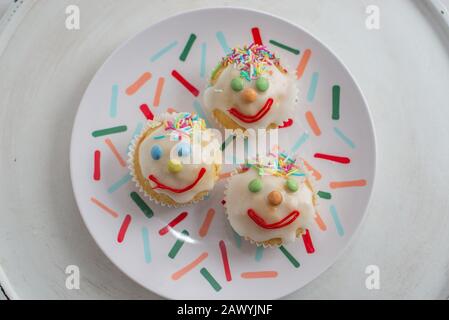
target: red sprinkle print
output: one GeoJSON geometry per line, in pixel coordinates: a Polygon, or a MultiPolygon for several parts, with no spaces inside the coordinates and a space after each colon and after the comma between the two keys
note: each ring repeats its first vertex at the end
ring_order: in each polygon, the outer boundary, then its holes
{"type": "Polygon", "coordinates": [[[150,109],[149,108],[147,104],[142,104],[140,107],[141,112],[143,113],[147,120],[153,120],[154,116],[150,109]]]}
{"type": "Polygon", "coordinates": [[[189,212],[183,212],[178,215],[178,216],[168,223],[168,225],[163,228],[159,230],[159,234],[162,236],[168,233],[170,229],[171,229],[178,224],[187,217],[188,213],[189,212]]]}
{"type": "Polygon", "coordinates": [[[255,27],[251,29],[252,34],[253,38],[255,44],[262,45],[263,45],[261,37],[259,28],[255,27]]]}
{"type": "Polygon", "coordinates": [[[287,121],[283,121],[283,125],[278,126],[278,128],[285,128],[289,127],[293,125],[293,119],[289,118],[287,121]]]}
{"type": "Polygon", "coordinates": [[[122,243],[126,234],[128,228],[131,221],[131,216],[128,214],[127,214],[124,219],[121,226],[118,234],[117,241],[120,243],[122,243]]]}
{"type": "Polygon", "coordinates": [[[226,279],[228,282],[232,281],[232,277],[229,263],[226,246],[224,241],[222,240],[220,240],[219,245],[223,263],[226,279]]]}
{"type": "Polygon", "coordinates": [[[100,162],[101,157],[101,153],[99,150],[95,150],[94,155],[94,167],[93,178],[95,181],[99,181],[101,177],[100,162]]]}
{"type": "Polygon", "coordinates": [[[195,87],[182,76],[176,70],[172,70],[172,71],[171,75],[177,80],[189,91],[196,97],[199,95],[199,90],[195,87]]]}
{"type": "Polygon", "coordinates": [[[317,158],[328,160],[339,163],[346,164],[350,163],[350,159],[348,157],[344,157],[332,155],[325,154],[319,153],[315,153],[314,157],[317,158]]]}
{"type": "Polygon", "coordinates": [[[223,199],[221,202],[222,205],[225,205],[226,201],[223,199]]]}
{"type": "Polygon", "coordinates": [[[311,239],[309,230],[307,229],[306,228],[306,233],[302,235],[302,237],[306,251],[309,254],[311,254],[315,252],[315,247],[314,249],[313,243],[311,239]]]}

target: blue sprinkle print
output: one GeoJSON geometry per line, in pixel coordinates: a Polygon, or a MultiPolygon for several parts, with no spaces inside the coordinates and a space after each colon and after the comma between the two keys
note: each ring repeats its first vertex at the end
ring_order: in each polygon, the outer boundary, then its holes
{"type": "Polygon", "coordinates": [[[292,154],[296,153],[297,150],[308,140],[309,136],[309,134],[305,133],[303,133],[298,139],[293,146],[290,153],[292,154]]]}
{"type": "Polygon", "coordinates": [[[118,93],[119,89],[117,84],[114,84],[112,87],[111,97],[110,104],[110,116],[111,118],[115,118],[117,115],[117,107],[118,93]]]}
{"type": "Polygon", "coordinates": [[[330,207],[330,211],[335,224],[337,229],[337,233],[341,236],[345,235],[344,234],[344,230],[342,226],[336,209],[334,205],[331,205],[330,207]]]}
{"type": "Polygon", "coordinates": [[[231,51],[231,50],[228,44],[222,31],[220,31],[216,33],[216,35],[217,39],[222,47],[222,48],[225,53],[225,54],[229,54],[231,51]]]}
{"type": "Polygon", "coordinates": [[[175,47],[178,43],[177,41],[174,41],[168,45],[167,46],[163,48],[152,56],[150,57],[150,61],[153,62],[154,62],[157,60],[169,51],[175,47]]]}
{"type": "Polygon", "coordinates": [[[198,100],[194,100],[193,105],[194,108],[196,113],[197,113],[199,117],[203,118],[205,122],[207,127],[210,127],[210,124],[207,118],[199,101],[198,100]]]}
{"type": "Polygon", "coordinates": [[[263,256],[264,249],[263,246],[258,246],[256,249],[255,260],[257,261],[261,261],[261,260],[263,256]]]}
{"type": "Polygon", "coordinates": [[[207,45],[204,41],[201,46],[201,56],[200,73],[200,77],[203,78],[205,77],[206,73],[206,57],[207,45]]]}
{"type": "MultiPolygon", "coordinates": [[[[132,139],[131,140],[135,138],[138,134],[139,135],[143,128],[143,124],[144,123],[140,122],[136,125],[136,127],[132,135],[132,139]]],[[[131,141],[128,146],[128,150],[129,152],[131,145],[131,141]]]]}
{"type": "Polygon", "coordinates": [[[124,185],[130,181],[132,177],[127,173],[126,175],[121,178],[107,189],[108,193],[112,193],[114,192],[124,185]]]}
{"type": "Polygon", "coordinates": [[[150,249],[149,236],[148,228],[144,227],[142,229],[142,238],[143,242],[144,254],[145,261],[146,263],[150,263],[152,260],[150,249]]]}
{"type": "Polygon", "coordinates": [[[353,149],[355,148],[355,146],[354,142],[345,135],[339,128],[335,127],[334,126],[334,131],[338,137],[342,139],[347,145],[353,149]]]}
{"type": "Polygon", "coordinates": [[[239,248],[241,248],[242,244],[242,240],[240,235],[232,229],[233,234],[236,242],[236,246],[239,248]]]}
{"type": "Polygon", "coordinates": [[[311,81],[307,96],[307,100],[308,102],[312,102],[314,99],[317,87],[319,77],[319,73],[318,72],[314,72],[312,75],[311,81]]]}

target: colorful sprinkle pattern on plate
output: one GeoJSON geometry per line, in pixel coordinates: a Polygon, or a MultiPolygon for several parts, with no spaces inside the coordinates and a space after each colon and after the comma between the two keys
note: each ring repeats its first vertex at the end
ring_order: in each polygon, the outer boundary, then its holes
{"type": "MultiPolygon", "coordinates": [[[[172,17],[146,29],[114,53],[98,71],[85,93],[76,118],[71,143],[71,174],[75,196],[82,216],[91,234],[108,257],[124,272],[145,287],[169,298],[234,298],[278,298],[302,287],[330,266],[347,244],[362,219],[371,193],[375,167],[375,151],[374,132],[366,103],[358,87],[345,67],[324,45],[300,28],[273,16],[249,10],[227,8],[198,10],[172,17]],[[158,206],[142,196],[132,182],[125,163],[130,141],[144,126],[145,121],[163,112],[178,111],[195,112],[204,117],[207,124],[214,124],[202,106],[201,96],[210,74],[219,61],[235,47],[251,43],[264,45],[281,59],[282,65],[295,74],[300,91],[300,103],[295,118],[285,120],[279,131],[280,148],[300,155],[318,190],[320,204],[313,225],[296,242],[272,249],[258,248],[243,239],[231,229],[224,214],[223,199],[224,184],[234,166],[225,165],[216,188],[206,200],[182,210],[158,206]]],[[[236,140],[230,137],[221,145],[224,151],[236,140]]]]}

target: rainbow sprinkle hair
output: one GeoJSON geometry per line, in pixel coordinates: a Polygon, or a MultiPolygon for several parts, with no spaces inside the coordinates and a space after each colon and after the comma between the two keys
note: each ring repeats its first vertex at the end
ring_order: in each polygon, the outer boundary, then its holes
{"type": "Polygon", "coordinates": [[[176,140],[180,140],[183,135],[187,136],[191,136],[195,130],[202,130],[206,129],[206,125],[205,121],[196,114],[187,112],[182,112],[175,115],[174,119],[166,120],[164,121],[165,125],[165,131],[171,131],[171,137],[176,140]]]}
{"type": "Polygon", "coordinates": [[[300,167],[296,160],[291,158],[284,152],[279,152],[278,154],[274,154],[270,153],[270,157],[268,157],[262,161],[258,161],[253,164],[248,163],[244,165],[244,168],[251,168],[256,170],[260,176],[266,175],[270,175],[283,177],[287,178],[290,176],[305,176],[305,172],[300,167]]]}
{"type": "Polygon", "coordinates": [[[240,76],[248,81],[254,80],[267,73],[269,73],[268,66],[274,65],[279,68],[282,72],[286,73],[287,71],[280,65],[279,58],[276,57],[275,54],[268,50],[266,46],[253,43],[248,46],[244,46],[243,48],[237,47],[232,49],[228,55],[224,57],[214,71],[213,74],[222,66],[232,65],[240,71],[240,76]]]}

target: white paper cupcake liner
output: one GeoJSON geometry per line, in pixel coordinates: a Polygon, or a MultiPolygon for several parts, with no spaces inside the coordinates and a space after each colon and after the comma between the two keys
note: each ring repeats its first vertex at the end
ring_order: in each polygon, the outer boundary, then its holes
{"type": "Polygon", "coordinates": [[[315,212],[315,217],[318,210],[319,204],[319,200],[318,193],[314,178],[312,173],[307,167],[304,162],[304,158],[297,156],[296,159],[299,163],[300,168],[304,171],[307,180],[310,186],[313,196],[313,201],[315,212]]]}

